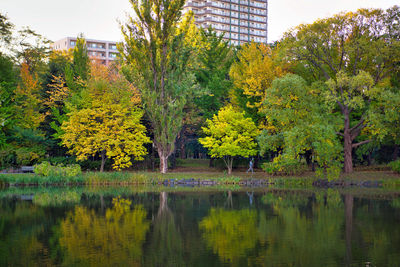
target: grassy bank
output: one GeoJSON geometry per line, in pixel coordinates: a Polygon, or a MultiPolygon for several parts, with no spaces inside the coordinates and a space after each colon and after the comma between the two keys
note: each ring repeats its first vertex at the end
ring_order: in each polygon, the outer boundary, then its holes
{"type": "MultiPolygon", "coordinates": [[[[259,186],[274,185],[275,187],[296,188],[307,188],[313,186],[313,182],[317,179],[311,172],[298,177],[282,176],[269,176],[262,172],[258,172],[253,174],[248,174],[244,172],[239,172],[229,175],[223,173],[211,172],[171,172],[166,174],[162,174],[155,172],[86,172],[74,177],[56,176],[49,176],[47,177],[34,174],[0,174],[0,184],[2,187],[15,186],[31,186],[66,185],[157,185],[161,184],[168,185],[187,183],[191,181],[195,184],[199,183],[203,185],[235,185],[244,186],[252,185],[259,186]]],[[[342,175],[336,185],[338,186],[361,185],[366,182],[370,182],[381,187],[400,188],[400,176],[391,172],[385,171],[365,171],[361,172],[356,172],[349,175],[342,175]]]]}

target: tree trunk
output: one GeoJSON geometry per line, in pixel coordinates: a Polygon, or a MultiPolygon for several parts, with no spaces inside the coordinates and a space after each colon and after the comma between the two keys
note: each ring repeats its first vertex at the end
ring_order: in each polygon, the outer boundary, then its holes
{"type": "Polygon", "coordinates": [[[353,172],[352,153],[352,143],[351,139],[350,134],[346,135],[345,133],[344,140],[344,171],[345,173],[349,173],[353,172]]]}
{"type": "Polygon", "coordinates": [[[185,147],[186,139],[183,135],[180,140],[180,158],[182,159],[186,159],[185,147]]]}
{"type": "Polygon", "coordinates": [[[347,109],[343,112],[344,114],[344,131],[343,135],[344,139],[344,172],[346,173],[350,173],[353,171],[352,154],[352,139],[350,129],[350,122],[349,113],[347,109]]]}
{"type": "Polygon", "coordinates": [[[229,156],[225,156],[224,159],[224,161],[227,167],[228,171],[229,176],[231,173],[232,175],[232,173],[233,157],[229,156]]]}
{"type": "Polygon", "coordinates": [[[392,156],[393,160],[394,161],[398,159],[399,149],[399,145],[394,145],[393,158],[392,156]]]}
{"type": "Polygon", "coordinates": [[[254,162],[253,169],[258,169],[260,160],[260,156],[256,156],[254,162]]]}
{"type": "Polygon", "coordinates": [[[228,174],[231,175],[232,173],[232,167],[230,166],[228,166],[228,174]]]}
{"type": "Polygon", "coordinates": [[[105,150],[102,150],[101,155],[101,163],[100,172],[103,172],[104,171],[105,159],[106,158],[105,155],[105,150]]]}
{"type": "Polygon", "coordinates": [[[164,174],[167,173],[168,169],[168,155],[163,150],[159,149],[158,152],[160,160],[160,172],[164,174]]]}
{"type": "Polygon", "coordinates": [[[151,160],[151,165],[152,171],[155,171],[155,157],[156,159],[155,154],[155,148],[154,143],[152,147],[151,160]]]}
{"type": "Polygon", "coordinates": [[[371,166],[372,162],[372,152],[371,150],[368,154],[367,159],[367,165],[370,166],[371,166]]]}
{"type": "Polygon", "coordinates": [[[312,164],[312,152],[311,150],[307,150],[304,155],[306,162],[306,163],[309,168],[312,164]]]}

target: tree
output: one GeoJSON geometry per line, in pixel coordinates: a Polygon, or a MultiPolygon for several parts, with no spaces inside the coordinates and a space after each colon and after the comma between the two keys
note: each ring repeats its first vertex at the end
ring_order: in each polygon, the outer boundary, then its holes
{"type": "Polygon", "coordinates": [[[4,55],[0,53],[0,126],[0,148],[3,148],[7,143],[7,137],[11,128],[12,128],[14,120],[13,116],[14,112],[13,97],[16,87],[17,83],[17,72],[11,58],[4,55]]]}
{"type": "Polygon", "coordinates": [[[385,11],[378,9],[361,9],[354,13],[342,13],[326,19],[319,20],[312,24],[299,26],[285,34],[282,44],[286,48],[287,61],[300,61],[312,66],[322,80],[328,80],[330,90],[326,100],[331,102],[335,110],[339,110],[343,118],[343,130],[337,133],[343,137],[344,163],[344,169],[345,173],[352,172],[353,167],[352,160],[352,149],[369,141],[352,143],[367,125],[366,114],[369,106],[370,98],[362,87],[367,86],[367,92],[372,87],[381,83],[399,68],[400,52],[400,29],[399,25],[400,11],[398,5],[385,11]]]}
{"type": "Polygon", "coordinates": [[[199,108],[204,119],[211,119],[213,115],[217,113],[219,109],[223,107],[229,97],[229,93],[232,83],[228,78],[229,70],[231,66],[233,58],[232,51],[227,42],[223,40],[223,36],[217,34],[217,32],[211,28],[205,29],[201,28],[200,31],[201,41],[204,47],[204,48],[200,50],[197,57],[199,61],[199,67],[195,72],[196,79],[204,94],[195,99],[195,103],[199,108]]]}
{"type": "Polygon", "coordinates": [[[191,94],[194,82],[194,77],[188,70],[192,53],[190,47],[186,45],[185,35],[189,28],[178,26],[185,0],[147,1],[130,0],[136,15],[136,19],[131,17],[126,25],[121,27],[126,42],[118,48],[126,64],[125,71],[130,80],[140,91],[144,108],[153,128],[154,144],[157,149],[160,160],[160,173],[166,173],[168,168],[168,158],[174,151],[176,138],[182,126],[182,121],[184,114],[183,109],[191,94]]]}
{"type": "Polygon", "coordinates": [[[262,106],[262,112],[266,119],[266,127],[258,138],[261,153],[265,153],[268,150],[278,153],[278,156],[274,158],[272,163],[268,163],[264,166],[272,170],[276,166],[283,171],[288,167],[292,166],[300,162],[301,156],[305,156],[308,164],[316,162],[320,168],[318,171],[322,171],[327,170],[329,177],[334,177],[338,175],[340,171],[341,149],[340,143],[336,133],[340,128],[339,121],[335,115],[329,112],[329,108],[324,102],[323,94],[327,86],[321,82],[308,86],[303,78],[297,75],[292,74],[288,74],[280,78],[275,79],[269,89],[262,106]]]}
{"type": "Polygon", "coordinates": [[[207,126],[202,128],[206,137],[199,139],[199,142],[205,147],[209,149],[210,156],[214,158],[223,158],[228,170],[228,174],[232,174],[232,169],[233,157],[238,156],[249,157],[257,154],[255,138],[259,133],[257,128],[253,121],[249,118],[245,118],[243,113],[234,110],[232,106],[228,106],[219,110],[218,114],[213,116],[213,120],[207,120],[207,126]]]}
{"type": "MultiPolygon", "coordinates": [[[[192,35],[188,45],[192,45],[196,53],[193,69],[198,87],[191,102],[187,103],[184,110],[185,114],[183,127],[178,136],[177,145],[179,144],[180,148],[180,154],[181,158],[185,157],[186,152],[189,148],[187,143],[189,139],[188,136],[197,139],[197,137],[201,131],[201,126],[204,126],[206,119],[211,119],[213,115],[217,113],[220,108],[224,106],[229,99],[229,92],[232,86],[231,82],[228,75],[230,67],[233,61],[233,53],[227,42],[223,40],[223,36],[216,33],[217,32],[210,27],[206,29],[201,28],[188,36],[192,35]]],[[[201,148],[196,139],[194,142],[201,148]]],[[[191,18],[186,16],[185,18],[191,18]]]]}
{"type": "Polygon", "coordinates": [[[238,52],[237,61],[233,63],[229,73],[235,88],[233,92],[232,102],[237,105],[256,121],[258,123],[262,117],[258,113],[268,89],[275,78],[283,75],[283,71],[279,65],[275,61],[275,55],[273,50],[265,44],[260,44],[252,43],[245,46],[238,52]]]}
{"type": "Polygon", "coordinates": [[[9,20],[7,16],[1,13],[0,14],[0,44],[6,44],[4,45],[10,44],[10,43],[12,39],[12,30],[14,27],[14,26],[11,22],[7,21],[9,20]]]}
{"type": "Polygon", "coordinates": [[[77,39],[76,44],[73,50],[73,60],[72,65],[73,69],[74,77],[79,77],[83,80],[85,81],[89,78],[90,66],[90,62],[88,54],[86,41],[83,35],[82,34],[77,37],[77,39]]]}
{"type": "Polygon", "coordinates": [[[380,92],[373,87],[374,82],[372,78],[368,73],[360,71],[360,73],[356,76],[350,77],[343,72],[339,72],[336,76],[336,80],[330,79],[327,83],[329,89],[326,93],[326,101],[331,105],[339,105],[341,113],[342,113],[344,122],[343,132],[339,132],[338,134],[343,137],[344,163],[344,171],[348,173],[353,171],[352,155],[353,149],[363,144],[370,142],[371,140],[366,140],[355,143],[352,142],[359,136],[361,132],[367,125],[365,122],[368,108],[370,108],[370,103],[375,96],[380,92]],[[350,113],[362,114],[356,125],[351,125],[352,114],[350,113]]]}
{"type": "MultiPolygon", "coordinates": [[[[376,95],[374,101],[372,101],[371,106],[366,117],[368,122],[369,127],[365,129],[366,133],[371,135],[377,139],[381,142],[384,142],[398,146],[400,145],[400,93],[398,88],[393,88],[390,90],[385,90],[385,92],[379,90],[376,95]]],[[[393,160],[397,159],[398,149],[397,152],[395,146],[395,151],[393,155],[393,160]]]]}
{"type": "Polygon", "coordinates": [[[63,123],[61,128],[64,132],[61,137],[63,145],[70,149],[70,153],[75,154],[78,160],[85,160],[88,156],[93,155],[100,154],[102,161],[100,171],[103,171],[106,156],[114,160],[113,168],[117,170],[131,166],[131,154],[137,160],[142,160],[147,151],[143,145],[151,141],[145,134],[146,130],[140,121],[144,112],[137,107],[139,101],[137,92],[121,75],[117,74],[110,78],[105,66],[93,66],[91,77],[88,84],[88,88],[82,92],[82,108],[78,109],[73,109],[68,115],[68,120],[63,123]]]}
{"type": "Polygon", "coordinates": [[[15,44],[11,46],[11,50],[13,53],[15,58],[20,64],[24,63],[28,65],[29,72],[38,74],[44,70],[45,66],[45,60],[50,52],[50,43],[52,42],[40,34],[33,30],[28,27],[24,27],[24,28],[18,31],[18,35],[14,39],[15,44]]]}
{"type": "Polygon", "coordinates": [[[17,88],[15,92],[14,98],[15,104],[15,115],[18,121],[18,125],[24,128],[31,129],[37,129],[42,121],[44,120],[44,115],[40,113],[41,106],[42,102],[40,97],[40,93],[41,87],[39,80],[36,74],[31,74],[29,70],[29,64],[23,63],[20,71],[21,81],[17,88]]]}

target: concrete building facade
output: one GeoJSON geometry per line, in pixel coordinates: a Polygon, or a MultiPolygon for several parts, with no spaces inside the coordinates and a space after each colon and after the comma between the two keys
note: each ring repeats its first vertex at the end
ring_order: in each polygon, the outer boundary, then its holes
{"type": "Polygon", "coordinates": [[[268,29],[268,0],[187,0],[184,8],[184,12],[191,10],[193,11],[195,18],[195,23],[200,27],[208,28],[210,25],[216,30],[218,34],[224,34],[224,39],[229,41],[230,44],[237,45],[250,42],[267,43],[268,29]]]}
{"type": "MultiPolygon", "coordinates": [[[[111,62],[116,59],[116,58],[119,53],[117,49],[116,42],[110,41],[99,40],[91,39],[86,39],[88,54],[91,59],[96,60],[103,64],[107,65],[111,62]]],[[[75,47],[77,38],[73,37],[67,37],[53,43],[51,46],[53,50],[68,50],[75,47]]]]}

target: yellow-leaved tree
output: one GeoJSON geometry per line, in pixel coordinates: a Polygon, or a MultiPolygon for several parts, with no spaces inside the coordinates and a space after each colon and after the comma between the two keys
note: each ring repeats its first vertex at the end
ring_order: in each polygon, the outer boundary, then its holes
{"type": "Polygon", "coordinates": [[[240,156],[247,157],[257,155],[257,145],[254,138],[258,136],[259,132],[254,122],[249,118],[245,118],[244,113],[238,112],[231,106],[226,106],[219,110],[218,114],[213,116],[213,120],[207,120],[207,126],[201,128],[205,134],[207,136],[198,140],[204,147],[208,148],[209,153],[212,158],[223,158],[228,170],[228,174],[232,174],[232,167],[234,156],[240,156]]]}
{"type": "Polygon", "coordinates": [[[277,77],[280,77],[285,73],[275,59],[276,55],[275,51],[265,44],[252,43],[245,46],[238,54],[238,58],[236,62],[232,64],[229,74],[233,81],[234,89],[231,94],[232,102],[236,105],[240,106],[249,115],[257,121],[262,118],[258,114],[259,109],[265,97],[266,91],[271,85],[273,80],[277,77]]]}
{"type": "Polygon", "coordinates": [[[141,120],[143,112],[139,107],[140,100],[139,95],[136,89],[116,71],[100,65],[92,65],[90,76],[87,88],[83,90],[81,94],[82,98],[79,106],[84,108],[72,108],[72,110],[68,115],[68,120],[64,122],[61,128],[64,132],[61,137],[63,146],[64,145],[68,148],[70,153],[76,155],[78,160],[86,160],[89,156],[100,155],[102,160],[100,171],[104,171],[104,165],[106,157],[113,159],[113,168],[118,170],[132,166],[131,157],[133,156],[135,160],[143,160],[143,156],[148,153],[143,144],[150,143],[150,139],[146,135],[146,131],[145,126],[141,124],[141,120]]]}

